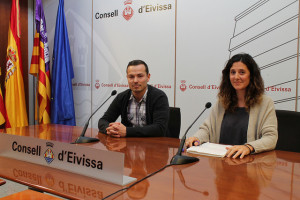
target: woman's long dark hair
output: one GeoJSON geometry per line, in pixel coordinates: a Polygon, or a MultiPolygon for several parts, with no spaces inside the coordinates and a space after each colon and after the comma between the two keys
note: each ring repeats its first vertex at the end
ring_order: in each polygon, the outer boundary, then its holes
{"type": "Polygon", "coordinates": [[[236,91],[231,84],[230,79],[230,69],[235,62],[241,62],[246,65],[250,73],[250,82],[246,90],[245,98],[245,102],[247,110],[255,104],[260,102],[261,98],[264,93],[264,83],[260,73],[260,70],[257,64],[252,57],[248,54],[237,54],[232,57],[227,63],[225,67],[222,71],[222,78],[218,95],[220,101],[223,105],[225,109],[232,112],[237,106],[238,101],[236,91]]]}

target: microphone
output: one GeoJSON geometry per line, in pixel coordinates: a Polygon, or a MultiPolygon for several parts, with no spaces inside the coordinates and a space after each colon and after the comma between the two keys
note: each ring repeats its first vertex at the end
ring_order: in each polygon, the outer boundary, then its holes
{"type": "Polygon", "coordinates": [[[186,141],[186,137],[187,133],[189,130],[199,118],[203,113],[205,110],[211,107],[211,103],[209,102],[208,101],[205,105],[205,109],[204,109],[190,126],[189,126],[181,140],[180,146],[179,146],[177,154],[174,156],[173,157],[170,162],[171,165],[178,165],[191,163],[199,161],[199,159],[195,157],[184,156],[180,155],[182,154],[182,150],[185,142],[186,141]]]}
{"type": "Polygon", "coordinates": [[[89,124],[89,122],[92,117],[106,102],[113,96],[117,94],[117,91],[115,90],[114,89],[111,93],[111,95],[96,109],[89,118],[86,123],[82,131],[81,135],[77,138],[75,142],[76,144],[79,143],[86,143],[95,142],[100,141],[98,140],[100,139],[96,138],[85,137],[85,134],[89,124]]]}

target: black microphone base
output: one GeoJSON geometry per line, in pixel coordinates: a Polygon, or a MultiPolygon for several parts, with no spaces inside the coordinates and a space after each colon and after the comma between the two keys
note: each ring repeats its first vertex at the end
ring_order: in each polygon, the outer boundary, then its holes
{"type": "Polygon", "coordinates": [[[172,159],[170,163],[170,164],[175,165],[179,165],[191,163],[199,161],[199,158],[186,156],[179,155],[175,155],[172,159]]]}
{"type": "Polygon", "coordinates": [[[88,143],[101,141],[97,138],[94,138],[81,136],[79,137],[78,137],[74,143],[76,144],[77,143],[88,143]]]}

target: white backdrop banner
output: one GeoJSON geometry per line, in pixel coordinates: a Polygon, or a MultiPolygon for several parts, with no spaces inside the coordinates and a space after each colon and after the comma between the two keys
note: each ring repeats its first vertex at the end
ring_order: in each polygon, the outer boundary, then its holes
{"type": "MultiPolygon", "coordinates": [[[[208,101],[215,103],[221,76],[221,72],[226,62],[232,55],[243,52],[248,53],[253,56],[258,63],[265,81],[266,93],[274,99],[276,109],[295,110],[296,102],[297,75],[298,27],[298,13],[299,1],[289,0],[282,1],[278,0],[263,1],[253,0],[244,1],[236,0],[135,0],[65,0],[65,9],[75,74],[73,85],[75,103],[76,121],[78,126],[83,126],[91,113],[110,95],[111,91],[115,89],[120,92],[128,88],[126,76],[126,67],[129,61],[136,59],[144,60],[149,66],[151,76],[149,84],[161,89],[168,95],[170,106],[180,107],[182,116],[181,136],[208,101]]],[[[50,56],[52,53],[54,31],[58,1],[44,0],[44,7],[49,37],[50,56]]],[[[110,100],[92,119],[91,127],[96,128],[98,120],[109,106],[110,100]]],[[[190,131],[189,135],[193,134],[210,112],[208,109],[190,131]]],[[[298,102],[298,111],[300,107],[298,102]]]]}
{"type": "MultiPolygon", "coordinates": [[[[175,35],[175,7],[174,0],[163,0],[151,1],[145,0],[111,1],[102,0],[93,2],[93,43],[92,90],[92,110],[95,110],[110,94],[113,89],[121,92],[129,88],[126,77],[126,68],[129,61],[137,59],[143,60],[147,63],[151,76],[149,84],[161,89],[168,95],[170,104],[174,101],[174,89],[175,35]]],[[[93,127],[97,127],[98,120],[103,114],[109,104],[107,104],[103,111],[96,114],[92,123],[93,127]]]]}

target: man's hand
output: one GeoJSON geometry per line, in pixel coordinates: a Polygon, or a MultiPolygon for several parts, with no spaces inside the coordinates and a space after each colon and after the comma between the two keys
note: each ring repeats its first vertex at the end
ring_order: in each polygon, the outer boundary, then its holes
{"type": "Polygon", "coordinates": [[[118,122],[114,122],[109,124],[109,127],[106,128],[107,134],[108,135],[112,137],[126,137],[126,128],[122,123],[118,122]]]}

